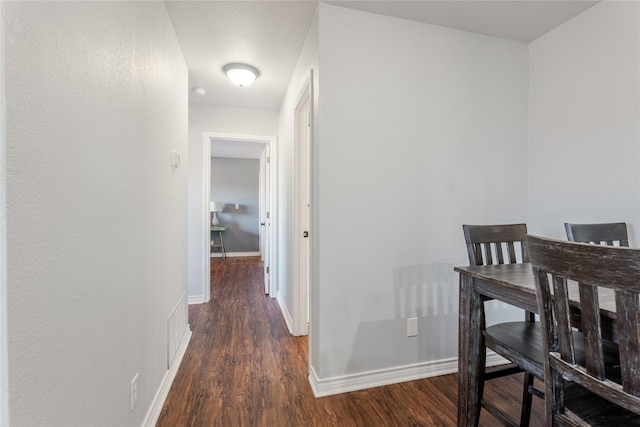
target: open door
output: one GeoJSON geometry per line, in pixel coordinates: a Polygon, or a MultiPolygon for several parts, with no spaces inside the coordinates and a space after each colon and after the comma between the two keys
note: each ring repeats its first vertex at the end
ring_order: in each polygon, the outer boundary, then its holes
{"type": "Polygon", "coordinates": [[[294,237],[293,241],[294,259],[294,271],[295,283],[294,287],[293,330],[293,335],[309,335],[309,321],[310,303],[309,299],[310,275],[311,233],[311,122],[312,80],[310,79],[302,90],[295,108],[294,131],[294,194],[295,198],[294,209],[294,237]]]}
{"type": "Polygon", "coordinates": [[[270,178],[271,174],[270,167],[270,146],[266,145],[260,160],[260,217],[260,248],[261,258],[263,262],[264,270],[264,282],[265,294],[272,295],[270,274],[271,270],[271,211],[270,207],[271,201],[271,182],[270,178]]]}

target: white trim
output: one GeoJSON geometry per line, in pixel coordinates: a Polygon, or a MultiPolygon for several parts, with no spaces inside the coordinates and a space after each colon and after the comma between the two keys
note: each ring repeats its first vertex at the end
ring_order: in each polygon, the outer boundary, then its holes
{"type": "Polygon", "coordinates": [[[485,365],[489,367],[501,365],[510,363],[509,361],[491,350],[487,349],[487,351],[485,365]]]}
{"type": "Polygon", "coordinates": [[[453,358],[436,361],[426,362],[403,366],[336,377],[325,379],[318,379],[314,368],[310,367],[309,380],[315,396],[320,397],[343,393],[391,384],[404,382],[453,373],[457,371],[458,363],[457,358],[453,358]]]}
{"type": "MultiPolygon", "coordinates": [[[[257,257],[261,255],[260,252],[226,252],[226,257],[257,257]]],[[[211,253],[210,257],[213,258],[222,258],[223,254],[219,252],[214,252],[216,253],[211,253]]]]}
{"type": "Polygon", "coordinates": [[[198,295],[196,296],[189,296],[188,299],[188,305],[199,304],[203,304],[204,302],[204,298],[202,295],[198,295]]]}
{"type": "Polygon", "coordinates": [[[164,404],[174,380],[189,343],[192,335],[189,325],[188,325],[181,344],[177,351],[171,367],[165,374],[159,388],[158,389],[142,425],[144,427],[154,427],[156,424],[160,415],[164,404]]]}
{"type": "Polygon", "coordinates": [[[203,303],[210,301],[210,281],[211,283],[210,259],[208,255],[211,249],[210,244],[211,233],[210,228],[211,227],[210,198],[211,166],[211,133],[203,132],[203,158],[202,162],[203,172],[203,184],[202,189],[203,211],[200,220],[201,226],[202,224],[205,232],[199,233],[203,239],[201,244],[203,261],[203,280],[202,287],[203,303]]]}
{"type": "MultiPolygon", "coordinates": [[[[313,365],[309,367],[310,372],[308,378],[315,397],[321,397],[382,386],[392,384],[423,379],[448,374],[456,373],[458,369],[458,358],[450,358],[441,360],[425,362],[402,366],[324,379],[318,378],[313,365]]],[[[507,361],[493,352],[487,352],[487,366],[493,366],[506,363],[507,361]]]]}
{"type": "Polygon", "coordinates": [[[289,333],[293,335],[292,331],[293,329],[293,321],[291,315],[288,310],[286,305],[279,295],[276,298],[276,299],[280,307],[284,319],[289,332],[289,333]]]}

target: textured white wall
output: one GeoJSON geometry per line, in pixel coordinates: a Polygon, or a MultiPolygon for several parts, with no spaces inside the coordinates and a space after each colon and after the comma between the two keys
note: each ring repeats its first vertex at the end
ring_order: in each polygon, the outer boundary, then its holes
{"type": "Polygon", "coordinates": [[[7,288],[6,277],[6,190],[5,186],[6,180],[6,165],[5,156],[6,152],[5,99],[5,72],[4,49],[5,51],[4,34],[4,28],[5,24],[4,13],[4,2],[0,2],[0,7],[0,426],[9,425],[8,380],[7,337],[7,315],[6,292],[7,288]]]}
{"type": "Polygon", "coordinates": [[[163,2],[3,2],[6,14],[7,221],[8,319],[11,426],[110,426],[141,425],[167,370],[167,317],[187,288],[187,168],[172,168],[171,150],[181,153],[187,165],[188,74],[163,2]],[[130,411],[130,380],[139,373],[138,405],[130,411]]]}
{"type": "Polygon", "coordinates": [[[316,162],[319,166],[316,198],[318,231],[317,278],[313,295],[319,308],[318,319],[311,324],[312,332],[319,335],[318,358],[311,363],[320,378],[324,378],[457,357],[457,279],[452,266],[467,263],[461,223],[522,222],[526,217],[528,47],[520,43],[321,4],[319,19],[319,55],[322,75],[316,162]],[[419,317],[419,337],[406,338],[406,317],[419,317]]]}
{"type": "Polygon", "coordinates": [[[630,224],[631,239],[637,246],[640,242],[640,141],[640,2],[605,1],[594,6],[575,18],[530,44],[529,207],[528,217],[531,232],[566,239],[563,222],[607,222],[624,221],[630,224]]]}
{"type": "MultiPolygon", "coordinates": [[[[188,213],[189,217],[188,232],[188,283],[188,296],[195,299],[203,297],[203,286],[205,281],[203,260],[205,259],[203,252],[206,248],[201,244],[203,238],[202,234],[204,221],[208,221],[203,203],[204,185],[204,177],[207,172],[203,166],[203,136],[205,132],[253,135],[275,136],[277,132],[278,113],[274,111],[262,110],[256,110],[189,104],[189,122],[188,213]]],[[[204,241],[209,241],[207,236],[204,241]]]]}

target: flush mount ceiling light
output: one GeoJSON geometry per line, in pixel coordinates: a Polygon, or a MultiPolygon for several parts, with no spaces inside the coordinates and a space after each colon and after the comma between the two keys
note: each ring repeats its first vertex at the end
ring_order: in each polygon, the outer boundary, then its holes
{"type": "Polygon", "coordinates": [[[259,72],[256,68],[246,64],[238,63],[231,63],[224,66],[223,70],[228,77],[231,81],[233,83],[241,87],[247,86],[253,83],[254,80],[259,76],[259,72]]]}
{"type": "Polygon", "coordinates": [[[192,89],[194,93],[201,95],[205,95],[206,93],[206,89],[201,87],[196,87],[192,89]]]}

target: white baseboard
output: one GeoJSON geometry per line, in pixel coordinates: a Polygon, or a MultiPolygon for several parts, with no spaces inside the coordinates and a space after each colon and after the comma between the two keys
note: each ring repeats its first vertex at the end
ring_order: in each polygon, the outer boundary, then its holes
{"type": "MultiPolygon", "coordinates": [[[[325,379],[319,379],[313,367],[310,366],[309,382],[316,397],[321,397],[403,382],[416,380],[448,374],[456,373],[458,369],[458,358],[446,359],[366,372],[325,379]]],[[[505,359],[490,351],[487,355],[487,367],[507,363],[505,359]]]]}
{"type": "Polygon", "coordinates": [[[203,304],[204,302],[204,296],[202,295],[197,295],[195,296],[189,296],[188,299],[188,305],[199,304],[203,304]]]}
{"type": "MultiPolygon", "coordinates": [[[[247,257],[260,256],[260,252],[226,252],[226,257],[247,257]]],[[[216,253],[211,253],[211,258],[221,258],[223,257],[222,253],[218,252],[214,252],[216,253]]]]}
{"type": "Polygon", "coordinates": [[[287,327],[290,334],[293,335],[293,322],[291,314],[289,313],[285,303],[281,299],[279,293],[276,299],[278,303],[287,327]]]}
{"type": "Polygon", "coordinates": [[[176,352],[172,365],[168,371],[166,372],[149,409],[142,425],[144,427],[153,427],[155,426],[160,415],[164,404],[176,375],[189,343],[192,333],[191,329],[187,325],[187,330],[179,347],[176,352]]]}
{"type": "Polygon", "coordinates": [[[509,361],[491,350],[487,350],[486,361],[485,366],[496,366],[510,363],[509,361]]]}
{"type": "Polygon", "coordinates": [[[453,373],[457,371],[457,358],[442,360],[415,364],[343,376],[326,379],[318,379],[313,367],[310,368],[309,380],[315,396],[320,397],[332,395],[386,385],[453,373]]]}

